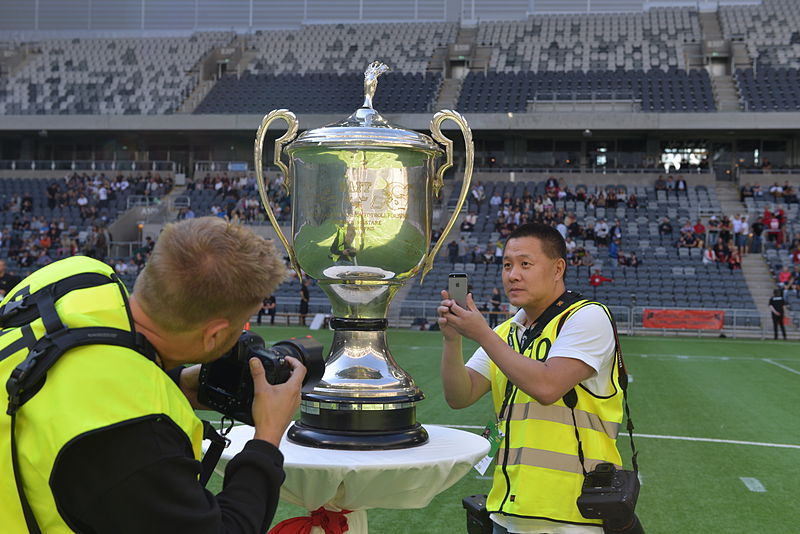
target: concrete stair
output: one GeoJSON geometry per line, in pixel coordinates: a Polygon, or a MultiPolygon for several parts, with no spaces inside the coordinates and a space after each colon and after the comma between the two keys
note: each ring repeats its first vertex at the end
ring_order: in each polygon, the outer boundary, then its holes
{"type": "Polygon", "coordinates": [[[711,77],[711,83],[717,110],[721,112],[738,112],[742,111],[740,106],[738,90],[733,79],[730,75],[724,75],[720,76],[715,76],[711,77]]]}
{"type": "MultiPolygon", "coordinates": [[[[742,270],[747,286],[762,320],[767,337],[772,336],[772,325],[768,302],[777,286],[764,258],[760,253],[748,253],[742,259],[742,270]]],[[[716,181],[716,188],[717,196],[720,202],[723,214],[730,216],[747,213],[747,208],[739,199],[739,192],[735,183],[730,182],[716,181]]],[[[800,330],[795,325],[786,328],[788,338],[793,339],[800,339],[800,330]]]]}
{"type": "Polygon", "coordinates": [[[457,108],[457,104],[463,82],[461,79],[448,78],[443,80],[440,89],[435,108],[436,111],[446,109],[453,110],[457,108]]]}

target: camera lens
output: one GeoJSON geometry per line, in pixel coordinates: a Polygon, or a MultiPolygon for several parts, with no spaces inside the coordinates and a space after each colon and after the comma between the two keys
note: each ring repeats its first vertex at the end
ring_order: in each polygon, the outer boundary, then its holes
{"type": "Polygon", "coordinates": [[[303,383],[304,387],[307,383],[315,384],[323,377],[325,365],[322,354],[323,348],[322,344],[309,336],[302,338],[293,338],[279,342],[268,349],[251,350],[251,356],[259,357],[265,367],[267,380],[272,385],[286,382],[291,374],[291,366],[284,358],[293,357],[300,361],[307,369],[303,383]]]}

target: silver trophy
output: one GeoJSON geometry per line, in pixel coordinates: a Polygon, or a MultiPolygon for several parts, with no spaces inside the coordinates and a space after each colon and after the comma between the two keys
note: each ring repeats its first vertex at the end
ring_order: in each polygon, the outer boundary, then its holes
{"type": "Polygon", "coordinates": [[[365,98],[362,107],[343,121],[308,131],[297,137],[298,122],[294,114],[286,109],[273,110],[263,118],[255,139],[255,166],[261,198],[269,218],[287,252],[292,266],[302,280],[302,272],[315,279],[332,303],[334,337],[322,380],[302,395],[301,419],[290,428],[288,438],[306,446],[342,449],[384,449],[410,447],[427,442],[427,431],[416,421],[415,404],[425,397],[410,375],[398,366],[386,346],[387,308],[396,292],[417,273],[424,275],[432,268],[433,262],[467,197],[473,169],[474,151],[471,131],[462,115],[448,109],[435,114],[430,125],[432,137],[392,125],[371,106],[379,76],[389,68],[375,61],[365,71],[365,98]],[[443,187],[443,173],[453,165],[453,142],[441,134],[440,125],[450,118],[462,131],[466,147],[465,174],[456,208],[436,245],[431,249],[432,200],[443,187]],[[288,131],[275,141],[274,164],[280,168],[292,200],[292,244],[286,239],[271,209],[262,168],[262,146],[269,125],[278,118],[288,123],[288,131]],[[287,154],[288,166],[282,160],[282,153],[287,154]],[[446,160],[436,167],[442,155],[446,160]]]}

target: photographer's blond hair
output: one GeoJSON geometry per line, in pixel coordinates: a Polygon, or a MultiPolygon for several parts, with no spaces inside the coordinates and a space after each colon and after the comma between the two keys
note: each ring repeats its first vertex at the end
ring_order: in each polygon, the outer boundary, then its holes
{"type": "Polygon", "coordinates": [[[200,217],[166,225],[160,235],[145,267],[136,280],[133,293],[146,314],[165,330],[176,332],[190,330],[214,318],[225,318],[233,322],[244,321],[249,313],[285,279],[286,271],[282,258],[271,241],[262,238],[243,226],[229,223],[219,217],[200,217]]]}

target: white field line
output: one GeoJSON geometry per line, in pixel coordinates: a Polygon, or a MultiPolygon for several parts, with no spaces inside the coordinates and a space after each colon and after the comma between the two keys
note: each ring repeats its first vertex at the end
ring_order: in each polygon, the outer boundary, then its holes
{"type": "Polygon", "coordinates": [[[676,359],[685,360],[707,360],[730,361],[768,361],[772,362],[776,361],[795,362],[800,362],[797,358],[771,358],[747,357],[733,357],[725,356],[703,355],[687,355],[665,354],[654,354],[646,353],[636,354],[634,353],[629,355],[625,354],[626,357],[638,356],[644,358],[676,359]]]}
{"type": "MultiPolygon", "coordinates": [[[[735,440],[731,440],[712,438],[706,438],[683,436],[659,435],[634,433],[634,437],[688,441],[746,445],[780,448],[800,449],[800,445],[762,442],[758,442],[735,440]]],[[[452,428],[469,429],[482,429],[485,427],[474,425],[438,425],[452,428]]]]}
{"type": "Polygon", "coordinates": [[[764,359],[765,362],[769,363],[787,371],[800,375],[800,371],[797,370],[787,366],[778,363],[772,359],[764,359]]]}
{"type": "MultiPolygon", "coordinates": [[[[755,446],[796,449],[800,450],[800,445],[763,442],[758,442],[735,440],[681,436],[646,434],[634,433],[634,437],[657,439],[717,443],[755,446]]],[[[481,430],[486,427],[478,425],[437,424],[437,426],[452,428],[471,430],[481,430]]],[[[218,425],[220,421],[209,421],[213,424],[218,425]]],[[[234,426],[242,426],[238,424],[234,426]]]]}
{"type": "Polygon", "coordinates": [[[752,492],[766,492],[767,490],[759,480],[755,478],[749,477],[740,477],[740,479],[748,489],[752,492]]]}

